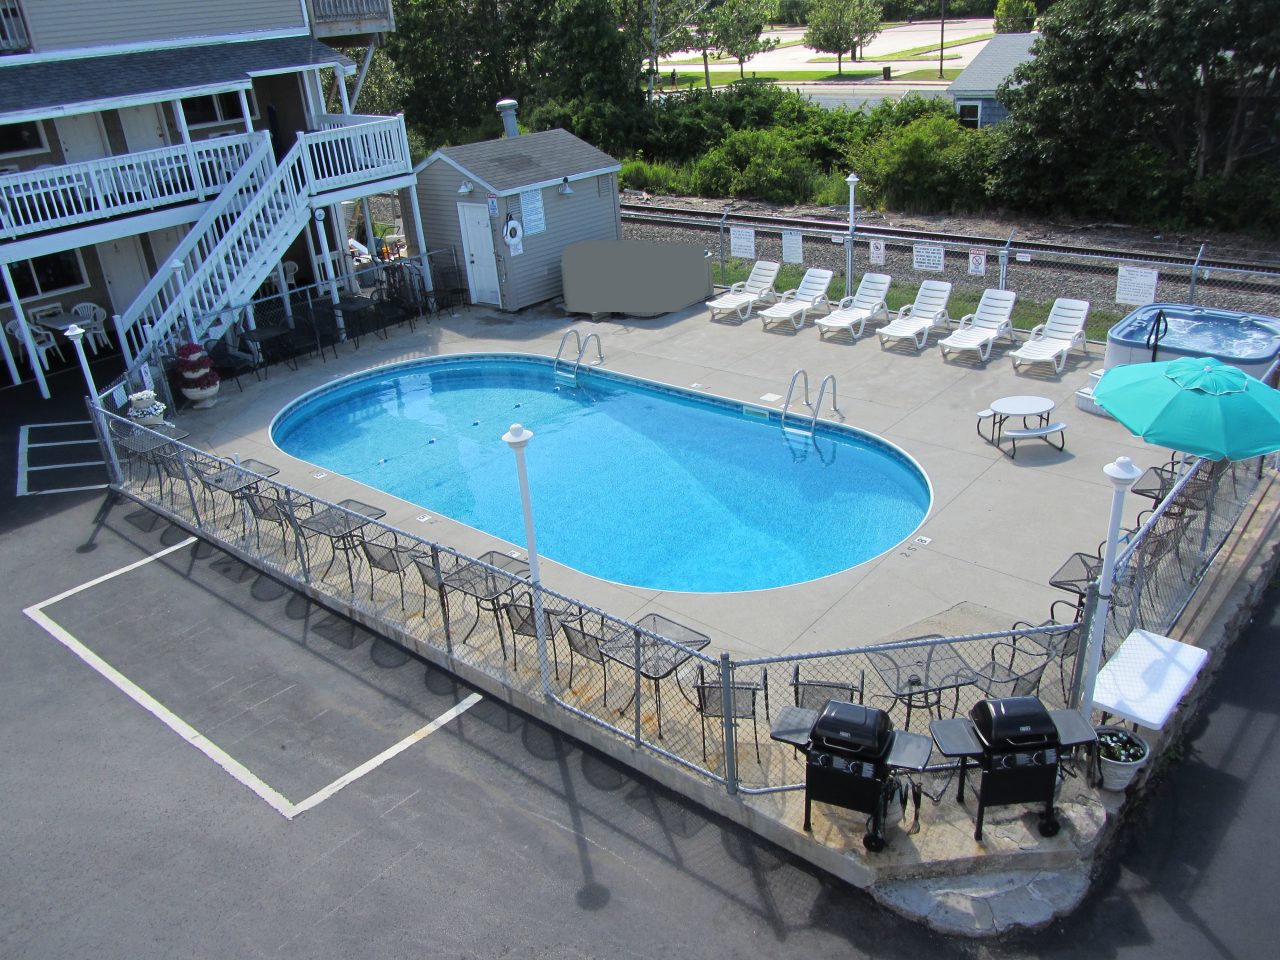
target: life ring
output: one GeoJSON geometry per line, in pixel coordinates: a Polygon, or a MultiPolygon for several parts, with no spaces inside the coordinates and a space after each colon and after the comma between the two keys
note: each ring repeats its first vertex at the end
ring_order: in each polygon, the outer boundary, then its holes
{"type": "Polygon", "coordinates": [[[503,229],[504,240],[509,247],[513,247],[521,242],[523,234],[522,226],[520,222],[513,219],[507,221],[503,229]]]}

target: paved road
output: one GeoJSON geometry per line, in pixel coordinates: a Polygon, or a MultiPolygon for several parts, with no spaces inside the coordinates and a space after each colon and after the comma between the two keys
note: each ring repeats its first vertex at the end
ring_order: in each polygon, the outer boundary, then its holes
{"type": "MultiPolygon", "coordinates": [[[[868,898],[496,703],[483,700],[292,820],[286,818],[20,610],[166,550],[171,552],[44,608],[48,616],[294,803],[445,713],[468,705],[472,691],[200,544],[128,503],[111,504],[95,493],[13,499],[6,484],[0,538],[6,628],[0,651],[0,718],[5,734],[0,831],[0,957],[347,957],[850,957],[1257,958],[1273,956],[1280,925],[1267,902],[1279,876],[1270,809],[1277,788],[1276,709],[1271,680],[1280,668],[1275,597],[1233,659],[1185,763],[1153,799],[1150,822],[1134,829],[1132,848],[1081,913],[1049,931],[996,946],[978,946],[928,934],[878,909],[868,898]]],[[[11,478],[20,391],[6,390],[0,469],[11,478]]],[[[39,420],[72,419],[75,404],[35,405],[39,420]]]]}

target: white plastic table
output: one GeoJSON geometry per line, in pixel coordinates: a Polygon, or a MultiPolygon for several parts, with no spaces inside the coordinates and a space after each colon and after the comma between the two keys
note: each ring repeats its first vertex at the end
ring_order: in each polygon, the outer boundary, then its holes
{"type": "Polygon", "coordinates": [[[1054,401],[1049,398],[1031,395],[1017,395],[997,399],[991,402],[989,407],[993,415],[990,442],[998,446],[1003,433],[1003,428],[1007,420],[1013,417],[1022,417],[1025,425],[1029,417],[1036,417],[1042,427],[1048,423],[1048,417],[1055,407],[1054,401]]]}
{"type": "Polygon", "coordinates": [[[1098,672],[1093,700],[1093,707],[1151,729],[1161,730],[1178,703],[1194,681],[1208,655],[1207,651],[1139,628],[1130,634],[1107,663],[1098,672]]]}

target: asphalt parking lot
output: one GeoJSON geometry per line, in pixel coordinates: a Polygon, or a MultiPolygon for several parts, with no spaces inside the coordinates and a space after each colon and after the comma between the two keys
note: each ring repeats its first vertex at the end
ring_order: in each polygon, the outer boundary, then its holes
{"type": "Polygon", "coordinates": [[[7,389],[0,438],[0,561],[5,629],[0,647],[0,719],[5,737],[0,828],[0,955],[6,958],[341,957],[1062,957],[1258,958],[1272,956],[1278,924],[1268,896],[1278,876],[1272,807],[1279,776],[1276,709],[1267,679],[1280,667],[1276,594],[1235,652],[1182,764],[1150,800],[1127,849],[1076,915],[1044,932],[982,945],[943,939],[890,916],[865,896],[459,683],[146,512],[97,489],[17,496],[20,424],[74,420],[76,403],[40,404],[7,389]]]}

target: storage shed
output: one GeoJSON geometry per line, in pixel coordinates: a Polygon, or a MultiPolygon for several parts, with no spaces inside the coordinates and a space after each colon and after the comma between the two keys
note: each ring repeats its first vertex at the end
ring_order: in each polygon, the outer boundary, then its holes
{"type": "MultiPolygon", "coordinates": [[[[617,177],[620,165],[615,159],[564,130],[556,129],[436,150],[416,167],[418,200],[430,248],[452,247],[457,251],[458,285],[466,287],[472,303],[491,304],[511,312],[562,294],[561,257],[564,248],[585,239],[621,239],[621,226],[617,177]]],[[[452,265],[432,262],[438,288],[449,284],[440,272],[452,265]]],[[[515,124],[511,116],[507,131],[514,134],[515,124]]]]}

